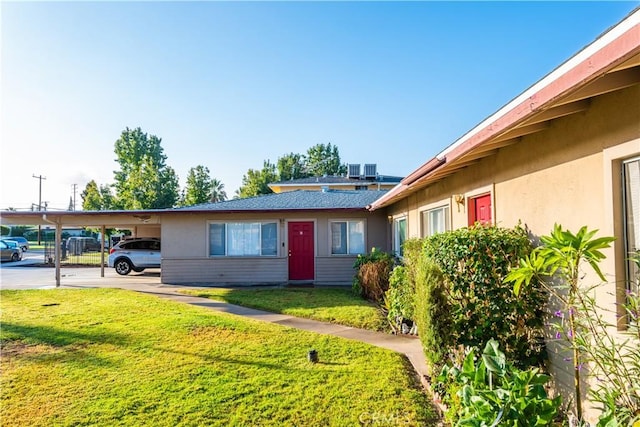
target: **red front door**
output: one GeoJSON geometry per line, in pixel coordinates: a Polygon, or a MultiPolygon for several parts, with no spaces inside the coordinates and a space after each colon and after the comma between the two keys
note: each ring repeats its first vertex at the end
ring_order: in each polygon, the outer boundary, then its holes
{"type": "Polygon", "coordinates": [[[492,217],[491,194],[487,194],[474,198],[470,199],[469,214],[469,224],[470,226],[478,222],[488,225],[492,223],[492,217]]]}
{"type": "Polygon", "coordinates": [[[289,267],[289,280],[314,280],[314,222],[288,222],[288,245],[289,267]]]}

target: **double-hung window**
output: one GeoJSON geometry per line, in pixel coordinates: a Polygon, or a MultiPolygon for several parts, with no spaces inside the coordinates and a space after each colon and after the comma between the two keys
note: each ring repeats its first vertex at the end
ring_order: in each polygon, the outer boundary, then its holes
{"type": "Polygon", "coordinates": [[[217,222],[209,224],[209,256],[273,256],[277,255],[277,222],[217,222]]]}
{"type": "Polygon", "coordinates": [[[450,230],[450,223],[449,206],[438,207],[421,212],[422,228],[422,237],[428,237],[438,233],[446,232],[450,230]]]}
{"type": "Polygon", "coordinates": [[[361,254],[365,253],[365,220],[346,220],[344,221],[330,221],[331,254],[336,255],[361,254]]]}
{"type": "Polygon", "coordinates": [[[622,163],[623,189],[623,205],[625,245],[625,259],[627,259],[626,274],[627,272],[627,290],[638,293],[638,282],[640,279],[640,273],[637,266],[631,257],[636,256],[640,256],[640,157],[625,161],[622,163]]]}

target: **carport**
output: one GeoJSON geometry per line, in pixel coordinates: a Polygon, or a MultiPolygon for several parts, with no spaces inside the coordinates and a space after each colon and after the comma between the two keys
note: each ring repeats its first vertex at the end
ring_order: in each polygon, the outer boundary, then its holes
{"type": "MultiPolygon", "coordinates": [[[[31,211],[27,212],[15,211],[0,211],[0,224],[8,226],[14,225],[55,227],[55,276],[56,286],[60,286],[61,251],[62,233],[63,227],[87,227],[100,229],[103,237],[107,228],[129,229],[134,237],[161,237],[161,227],[160,214],[164,210],[140,210],[138,211],[31,211]]],[[[100,276],[104,278],[104,266],[105,260],[104,249],[104,239],[101,239],[101,261],[100,276]]]]}

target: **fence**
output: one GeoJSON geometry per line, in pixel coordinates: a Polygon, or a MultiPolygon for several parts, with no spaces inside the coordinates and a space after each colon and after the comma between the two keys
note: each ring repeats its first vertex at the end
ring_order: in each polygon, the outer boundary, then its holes
{"type": "MultiPolygon", "coordinates": [[[[101,255],[100,248],[84,244],[80,241],[64,239],[61,243],[60,260],[61,265],[68,266],[100,266],[101,260],[101,255]]],[[[44,263],[55,264],[55,240],[47,240],[43,242],[44,250],[44,263]]],[[[108,251],[105,247],[105,266],[107,263],[108,251]]]]}

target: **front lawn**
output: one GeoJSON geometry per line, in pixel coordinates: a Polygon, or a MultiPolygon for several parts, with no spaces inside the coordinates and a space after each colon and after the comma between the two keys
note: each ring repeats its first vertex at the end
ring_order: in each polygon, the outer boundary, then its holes
{"type": "Polygon", "coordinates": [[[350,289],[336,288],[283,288],[271,289],[249,288],[240,288],[228,289],[214,288],[203,290],[185,290],[180,292],[190,295],[208,298],[248,307],[305,318],[328,322],[377,331],[384,330],[387,324],[386,320],[377,306],[353,294],[350,289]]]}
{"type": "Polygon", "coordinates": [[[408,372],[409,364],[401,355],[365,344],[242,318],[132,292],[113,289],[1,291],[2,328],[0,332],[1,358],[0,396],[1,400],[0,417],[3,426],[95,425],[166,426],[186,425],[239,426],[345,426],[385,419],[388,425],[428,425],[436,422],[428,400],[408,372]],[[318,351],[320,363],[307,362],[307,351],[313,348],[318,351]]]}

